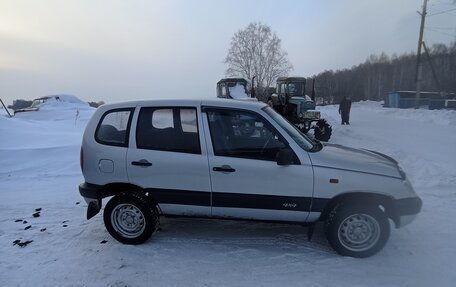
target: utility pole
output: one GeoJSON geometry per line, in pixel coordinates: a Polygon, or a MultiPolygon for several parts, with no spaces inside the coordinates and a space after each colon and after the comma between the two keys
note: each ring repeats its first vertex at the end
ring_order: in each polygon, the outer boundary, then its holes
{"type": "Polygon", "coordinates": [[[427,13],[426,8],[427,10],[427,1],[429,0],[423,0],[423,5],[421,15],[421,21],[419,39],[418,44],[417,55],[416,76],[416,97],[415,108],[418,109],[420,100],[421,84],[422,63],[421,62],[421,49],[422,45],[424,28],[426,13],[427,13]]]}
{"type": "Polygon", "coordinates": [[[439,81],[435,70],[434,67],[431,56],[430,55],[429,51],[424,41],[423,42],[423,47],[425,51],[429,64],[430,65],[434,80],[438,90],[439,94],[441,94],[442,90],[441,91],[441,86],[439,81]]]}

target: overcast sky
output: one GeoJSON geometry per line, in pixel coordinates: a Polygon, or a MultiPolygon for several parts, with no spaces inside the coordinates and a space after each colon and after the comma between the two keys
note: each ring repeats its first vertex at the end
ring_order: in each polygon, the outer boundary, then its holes
{"type": "MultiPolygon", "coordinates": [[[[121,100],[155,98],[215,97],[215,83],[224,76],[226,67],[223,61],[234,33],[244,28],[251,22],[261,22],[270,26],[282,40],[282,48],[287,51],[294,68],[290,75],[311,76],[327,69],[338,70],[362,63],[371,54],[416,52],[420,19],[417,11],[421,10],[422,0],[396,0],[284,1],[247,0],[215,1],[208,0],[156,1],[79,0],[75,1],[44,0],[38,1],[0,0],[0,97],[9,105],[15,98],[30,99],[53,94],[73,94],[84,100],[112,102],[121,100]]],[[[437,14],[426,18],[425,42],[430,46],[434,43],[449,43],[456,40],[456,10],[445,13],[439,12],[456,8],[455,0],[429,0],[428,15],[437,14]]]]}

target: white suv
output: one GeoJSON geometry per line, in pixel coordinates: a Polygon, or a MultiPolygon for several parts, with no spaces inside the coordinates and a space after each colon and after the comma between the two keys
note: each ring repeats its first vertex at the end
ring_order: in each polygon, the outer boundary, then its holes
{"type": "Polygon", "coordinates": [[[138,244],[147,240],[155,230],[161,215],[259,220],[311,224],[324,220],[326,235],[331,246],[340,254],[356,257],[367,257],[376,253],[385,245],[390,233],[389,217],[399,227],[411,222],[420,211],[422,203],[396,161],[378,152],[356,149],[312,141],[265,103],[216,99],[212,100],[156,100],[127,102],[100,106],[89,122],[84,133],[81,151],[81,166],[85,180],[78,188],[88,204],[87,216],[88,220],[100,211],[103,198],[112,196],[104,210],[104,222],[109,233],[118,241],[128,244],[138,244]]]}

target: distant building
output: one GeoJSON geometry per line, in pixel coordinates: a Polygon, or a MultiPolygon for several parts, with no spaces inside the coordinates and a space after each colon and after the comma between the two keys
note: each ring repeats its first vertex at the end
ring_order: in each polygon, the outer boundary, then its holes
{"type": "MultiPolygon", "coordinates": [[[[456,95],[454,94],[442,94],[438,92],[420,92],[419,107],[427,107],[431,109],[453,108],[456,95]]],[[[396,92],[391,92],[385,95],[384,100],[384,107],[401,108],[405,109],[408,108],[414,108],[416,105],[416,91],[394,91],[396,92]]]]}

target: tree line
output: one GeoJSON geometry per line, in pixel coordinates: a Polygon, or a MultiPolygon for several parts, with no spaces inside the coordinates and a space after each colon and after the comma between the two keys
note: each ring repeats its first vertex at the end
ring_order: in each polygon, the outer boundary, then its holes
{"type": "MultiPolygon", "coordinates": [[[[331,104],[338,103],[344,96],[349,97],[354,101],[367,100],[382,100],[387,93],[394,91],[416,91],[416,54],[409,53],[398,56],[394,54],[391,57],[382,52],[381,55],[372,55],[363,63],[348,69],[334,71],[330,70],[325,71],[314,76],[316,80],[316,93],[320,100],[327,104],[331,104]]],[[[435,44],[427,49],[430,54],[424,53],[421,58],[422,62],[421,91],[441,92],[445,94],[456,92],[456,42],[448,45],[442,44],[435,44]]],[[[308,89],[311,89],[308,84],[308,89]]]]}
{"type": "MultiPolygon", "coordinates": [[[[387,93],[394,91],[416,91],[416,54],[412,53],[404,54],[399,56],[394,53],[391,57],[382,52],[380,55],[372,55],[363,63],[349,69],[337,70],[327,70],[313,76],[315,83],[316,96],[320,103],[330,104],[339,103],[344,96],[349,97],[354,101],[365,100],[382,100],[387,93]]],[[[280,39],[267,25],[253,22],[244,29],[240,30],[233,35],[227,55],[223,62],[227,65],[226,76],[240,76],[252,81],[255,88],[256,96],[261,100],[267,99],[274,90],[270,87],[275,85],[275,80],[281,76],[287,76],[293,67],[289,61],[286,52],[282,49],[280,39]]],[[[421,90],[446,93],[456,92],[456,42],[448,45],[442,44],[436,44],[428,48],[423,44],[425,52],[422,56],[422,75],[421,90]]],[[[312,78],[308,78],[307,85],[307,94],[311,95],[312,83],[312,78]]]]}

